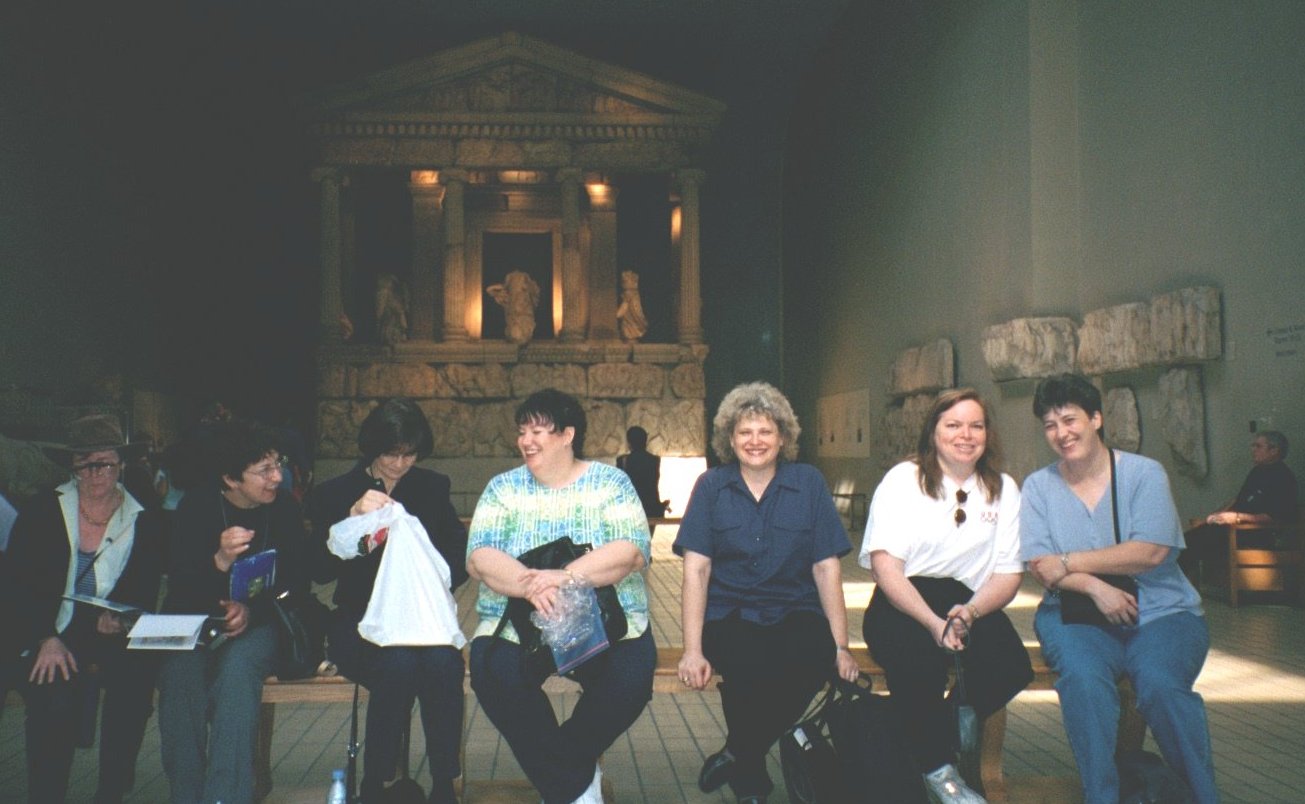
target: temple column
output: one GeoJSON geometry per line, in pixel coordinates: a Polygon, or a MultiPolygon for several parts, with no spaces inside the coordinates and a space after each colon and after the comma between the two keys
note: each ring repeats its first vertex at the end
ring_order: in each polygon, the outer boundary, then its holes
{"type": "Polygon", "coordinates": [[[701,321],[700,260],[700,226],[699,189],[705,178],[705,171],[698,169],[683,169],[676,172],[675,176],[679,189],[680,198],[679,269],[677,300],[677,321],[678,339],[681,344],[689,345],[702,344],[704,337],[701,321]]]}
{"type": "Polygon", "coordinates": [[[342,321],[344,314],[341,285],[342,279],[342,260],[341,191],[343,183],[343,171],[333,167],[322,167],[312,170],[311,179],[318,184],[320,213],[319,240],[320,277],[319,290],[319,337],[322,343],[339,342],[342,338],[342,321]]]}
{"type": "Polygon", "coordinates": [[[562,250],[562,324],[558,339],[566,343],[584,340],[586,325],[586,307],[584,275],[580,252],[580,210],[581,170],[574,168],[565,168],[558,171],[555,177],[560,186],[562,250]]]}
{"type": "Polygon", "coordinates": [[[443,203],[444,257],[444,308],[443,341],[464,341],[470,339],[466,323],[467,311],[465,282],[466,272],[465,241],[465,192],[468,175],[465,170],[453,169],[438,172],[438,180],[444,186],[443,203]]]}
{"type": "Polygon", "coordinates": [[[412,291],[410,308],[408,314],[410,339],[432,341],[435,336],[436,304],[436,280],[440,266],[440,229],[442,213],[441,204],[445,189],[438,184],[439,175],[435,170],[411,171],[409,185],[412,207],[412,261],[411,265],[412,291]]]}
{"type": "Polygon", "coordinates": [[[617,223],[616,212],[617,188],[605,182],[601,176],[590,177],[585,186],[590,203],[590,241],[588,273],[588,308],[589,338],[593,340],[616,339],[617,335],[616,311],[619,292],[617,257],[617,223]]]}

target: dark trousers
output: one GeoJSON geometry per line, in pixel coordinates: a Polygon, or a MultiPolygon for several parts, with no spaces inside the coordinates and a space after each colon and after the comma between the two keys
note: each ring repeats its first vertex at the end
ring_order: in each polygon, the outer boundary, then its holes
{"type": "Polygon", "coordinates": [[[343,674],[366,687],[370,694],[366,717],[364,759],[364,787],[371,789],[397,776],[403,736],[409,725],[414,700],[421,704],[421,718],[434,789],[450,789],[451,781],[460,775],[459,755],[463,721],[465,665],[460,651],[450,646],[376,646],[357,634],[357,622],[345,617],[333,621],[330,637],[331,655],[343,674]]]}
{"type": "Polygon", "coordinates": [[[737,796],[766,795],[773,786],[765,769],[765,758],[772,745],[801,716],[817,691],[834,676],[835,645],[827,619],[820,612],[793,612],[775,625],[762,625],[742,619],[737,613],[704,624],[703,653],[722,678],[719,688],[728,733],[726,746],[736,759],[731,786],[737,796]]]}
{"type": "Polygon", "coordinates": [[[471,643],[471,685],[483,710],[510,746],[519,764],[546,804],[570,804],[584,792],[594,777],[596,762],[603,752],[638,719],[651,697],[657,654],[650,628],[637,638],[622,640],[576,669],[570,677],[579,683],[583,691],[567,720],[560,724],[545,692],[522,672],[520,646],[502,639],[481,636],[471,643]]]}
{"type": "MultiPolygon", "coordinates": [[[[100,721],[98,783],[94,801],[99,802],[120,802],[133,784],[137,758],[149,717],[153,711],[153,693],[158,665],[158,655],[126,650],[124,645],[93,645],[107,640],[91,640],[91,644],[74,642],[67,645],[77,659],[80,671],[66,682],[58,675],[53,683],[37,685],[27,682],[25,675],[20,687],[26,702],[25,738],[28,780],[28,800],[34,804],[47,804],[65,800],[75,746],[93,741],[96,710],[101,689],[104,701],[100,721]]],[[[31,659],[23,670],[30,671],[31,659]]]]}
{"type": "MultiPolygon", "coordinates": [[[[938,646],[925,628],[895,607],[881,589],[876,589],[863,623],[863,634],[874,659],[884,670],[899,731],[919,772],[925,773],[956,760],[956,725],[944,694],[954,655],[938,646]]],[[[968,646],[961,654],[968,699],[981,721],[1002,707],[1033,680],[1033,672],[1027,651],[1005,612],[994,612],[983,617],[973,625],[968,646]]],[[[953,605],[967,602],[974,594],[963,584],[953,579],[914,577],[909,579],[935,613],[944,618],[953,605]]]]}

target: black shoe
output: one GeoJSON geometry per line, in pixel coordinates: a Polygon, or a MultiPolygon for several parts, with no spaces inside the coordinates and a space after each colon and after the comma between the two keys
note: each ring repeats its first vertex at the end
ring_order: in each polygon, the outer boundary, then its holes
{"type": "Polygon", "coordinates": [[[705,793],[713,792],[721,787],[730,780],[735,764],[735,758],[726,748],[709,756],[705,761],[699,775],[698,782],[699,789],[705,793]]]}

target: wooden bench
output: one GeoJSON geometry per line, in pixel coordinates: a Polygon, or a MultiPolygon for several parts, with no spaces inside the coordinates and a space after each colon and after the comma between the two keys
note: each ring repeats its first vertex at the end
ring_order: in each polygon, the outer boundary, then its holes
{"type": "Polygon", "coordinates": [[[1179,560],[1190,580],[1200,588],[1208,563],[1215,584],[1226,587],[1230,606],[1240,606],[1242,592],[1281,592],[1286,594],[1295,605],[1305,605],[1305,507],[1301,507],[1296,523],[1272,522],[1210,525],[1200,518],[1190,521],[1184,535],[1189,549],[1179,560]],[[1266,541],[1278,543],[1252,547],[1243,545],[1243,536],[1250,537],[1261,534],[1269,537],[1266,541]]]}
{"type": "MultiPolygon", "coordinates": [[[[336,675],[283,683],[271,678],[265,683],[255,766],[255,791],[260,800],[271,788],[271,741],[275,723],[275,706],[279,703],[352,703],[353,683],[336,675]]],[[[1002,709],[984,721],[979,752],[978,781],[986,798],[995,802],[1010,800],[1011,791],[1003,772],[1002,758],[1007,720],[1006,710],[1002,709]]],[[[532,800],[532,788],[523,780],[510,780],[505,782],[467,781],[465,790],[459,790],[465,801],[500,802],[532,800]]],[[[1121,712],[1118,734],[1118,750],[1141,749],[1147,726],[1136,708],[1131,686],[1124,681],[1120,686],[1121,712]]],[[[659,647],[653,686],[654,694],[682,694],[692,692],[680,682],[677,671],[683,648],[677,647],[659,647]]],[[[1028,690],[1054,690],[1056,675],[1047,665],[1037,645],[1027,646],[1035,673],[1028,690]]],[[[886,689],[884,674],[864,647],[853,647],[853,654],[863,670],[874,679],[877,689],[886,689]]],[[[613,801],[609,779],[604,778],[604,798],[613,801]]],[[[550,684],[569,684],[564,681],[549,681],[550,684]]],[[[1077,789],[1076,781],[1070,787],[1077,789]]]]}

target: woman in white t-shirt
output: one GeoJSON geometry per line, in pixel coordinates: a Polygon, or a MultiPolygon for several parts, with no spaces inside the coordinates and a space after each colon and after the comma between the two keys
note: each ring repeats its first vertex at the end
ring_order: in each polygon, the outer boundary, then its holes
{"type": "Polygon", "coordinates": [[[1018,537],[1019,492],[1013,479],[999,471],[995,436],[986,407],[973,389],[955,389],[939,394],[922,429],[915,456],[891,469],[875,491],[859,561],[875,575],[876,589],[862,626],[872,656],[884,669],[899,730],[914,765],[937,801],[980,803],[984,799],[966,785],[956,769],[956,726],[944,694],[953,653],[960,652],[969,700],[981,720],[1002,707],[1031,681],[1033,675],[1027,652],[1003,608],[1013,599],[1021,580],[1018,537]]]}

